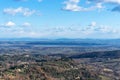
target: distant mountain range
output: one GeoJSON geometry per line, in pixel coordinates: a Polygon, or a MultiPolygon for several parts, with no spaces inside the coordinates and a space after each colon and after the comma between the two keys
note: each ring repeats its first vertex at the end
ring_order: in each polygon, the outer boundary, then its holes
{"type": "Polygon", "coordinates": [[[115,40],[120,41],[119,37],[118,39],[99,39],[85,38],[84,39],[78,38],[0,38],[0,40],[29,40],[27,41],[32,40],[36,40],[34,41],[39,40],[59,40],[59,41],[63,40],[61,41],[65,40],[69,41],[78,40],[83,41],[83,40],[87,41],[85,40],[89,41],[93,41],[93,40],[95,41],[98,40],[96,41],[100,40],[104,41],[107,40],[112,41],[110,40],[115,40]]]}
{"type": "Polygon", "coordinates": [[[35,44],[50,45],[82,45],[89,46],[93,45],[97,46],[101,45],[104,46],[102,45],[113,46],[120,46],[120,39],[78,39],[80,38],[73,39],[65,38],[53,39],[41,38],[43,39],[39,38],[0,38],[0,41],[12,41],[10,42],[15,41],[26,41],[31,42],[28,44],[35,44]]]}

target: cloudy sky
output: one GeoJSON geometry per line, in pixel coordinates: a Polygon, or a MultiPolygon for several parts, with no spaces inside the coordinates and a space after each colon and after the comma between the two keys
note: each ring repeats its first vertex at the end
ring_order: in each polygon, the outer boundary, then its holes
{"type": "Polygon", "coordinates": [[[120,38],[120,0],[0,0],[0,38],[22,38],[26,37],[37,38],[120,38]]]}

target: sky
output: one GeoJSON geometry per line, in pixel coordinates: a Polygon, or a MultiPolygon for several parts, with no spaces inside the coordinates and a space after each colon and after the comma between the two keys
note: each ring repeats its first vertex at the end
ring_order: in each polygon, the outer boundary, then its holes
{"type": "Polygon", "coordinates": [[[94,39],[120,38],[120,0],[0,0],[0,38],[96,38],[94,39]]]}

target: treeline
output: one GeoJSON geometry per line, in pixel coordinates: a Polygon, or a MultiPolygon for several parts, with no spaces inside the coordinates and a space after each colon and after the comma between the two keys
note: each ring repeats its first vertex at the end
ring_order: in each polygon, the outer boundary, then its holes
{"type": "Polygon", "coordinates": [[[118,50],[116,51],[104,51],[94,52],[81,54],[76,54],[68,57],[71,58],[75,58],[73,59],[80,58],[120,58],[120,51],[118,50]]]}

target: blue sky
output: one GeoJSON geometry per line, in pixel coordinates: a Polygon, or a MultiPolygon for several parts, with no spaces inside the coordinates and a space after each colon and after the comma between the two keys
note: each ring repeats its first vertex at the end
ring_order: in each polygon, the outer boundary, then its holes
{"type": "Polygon", "coordinates": [[[25,37],[38,38],[120,38],[120,0],[0,0],[0,38],[21,38],[25,37]]]}

